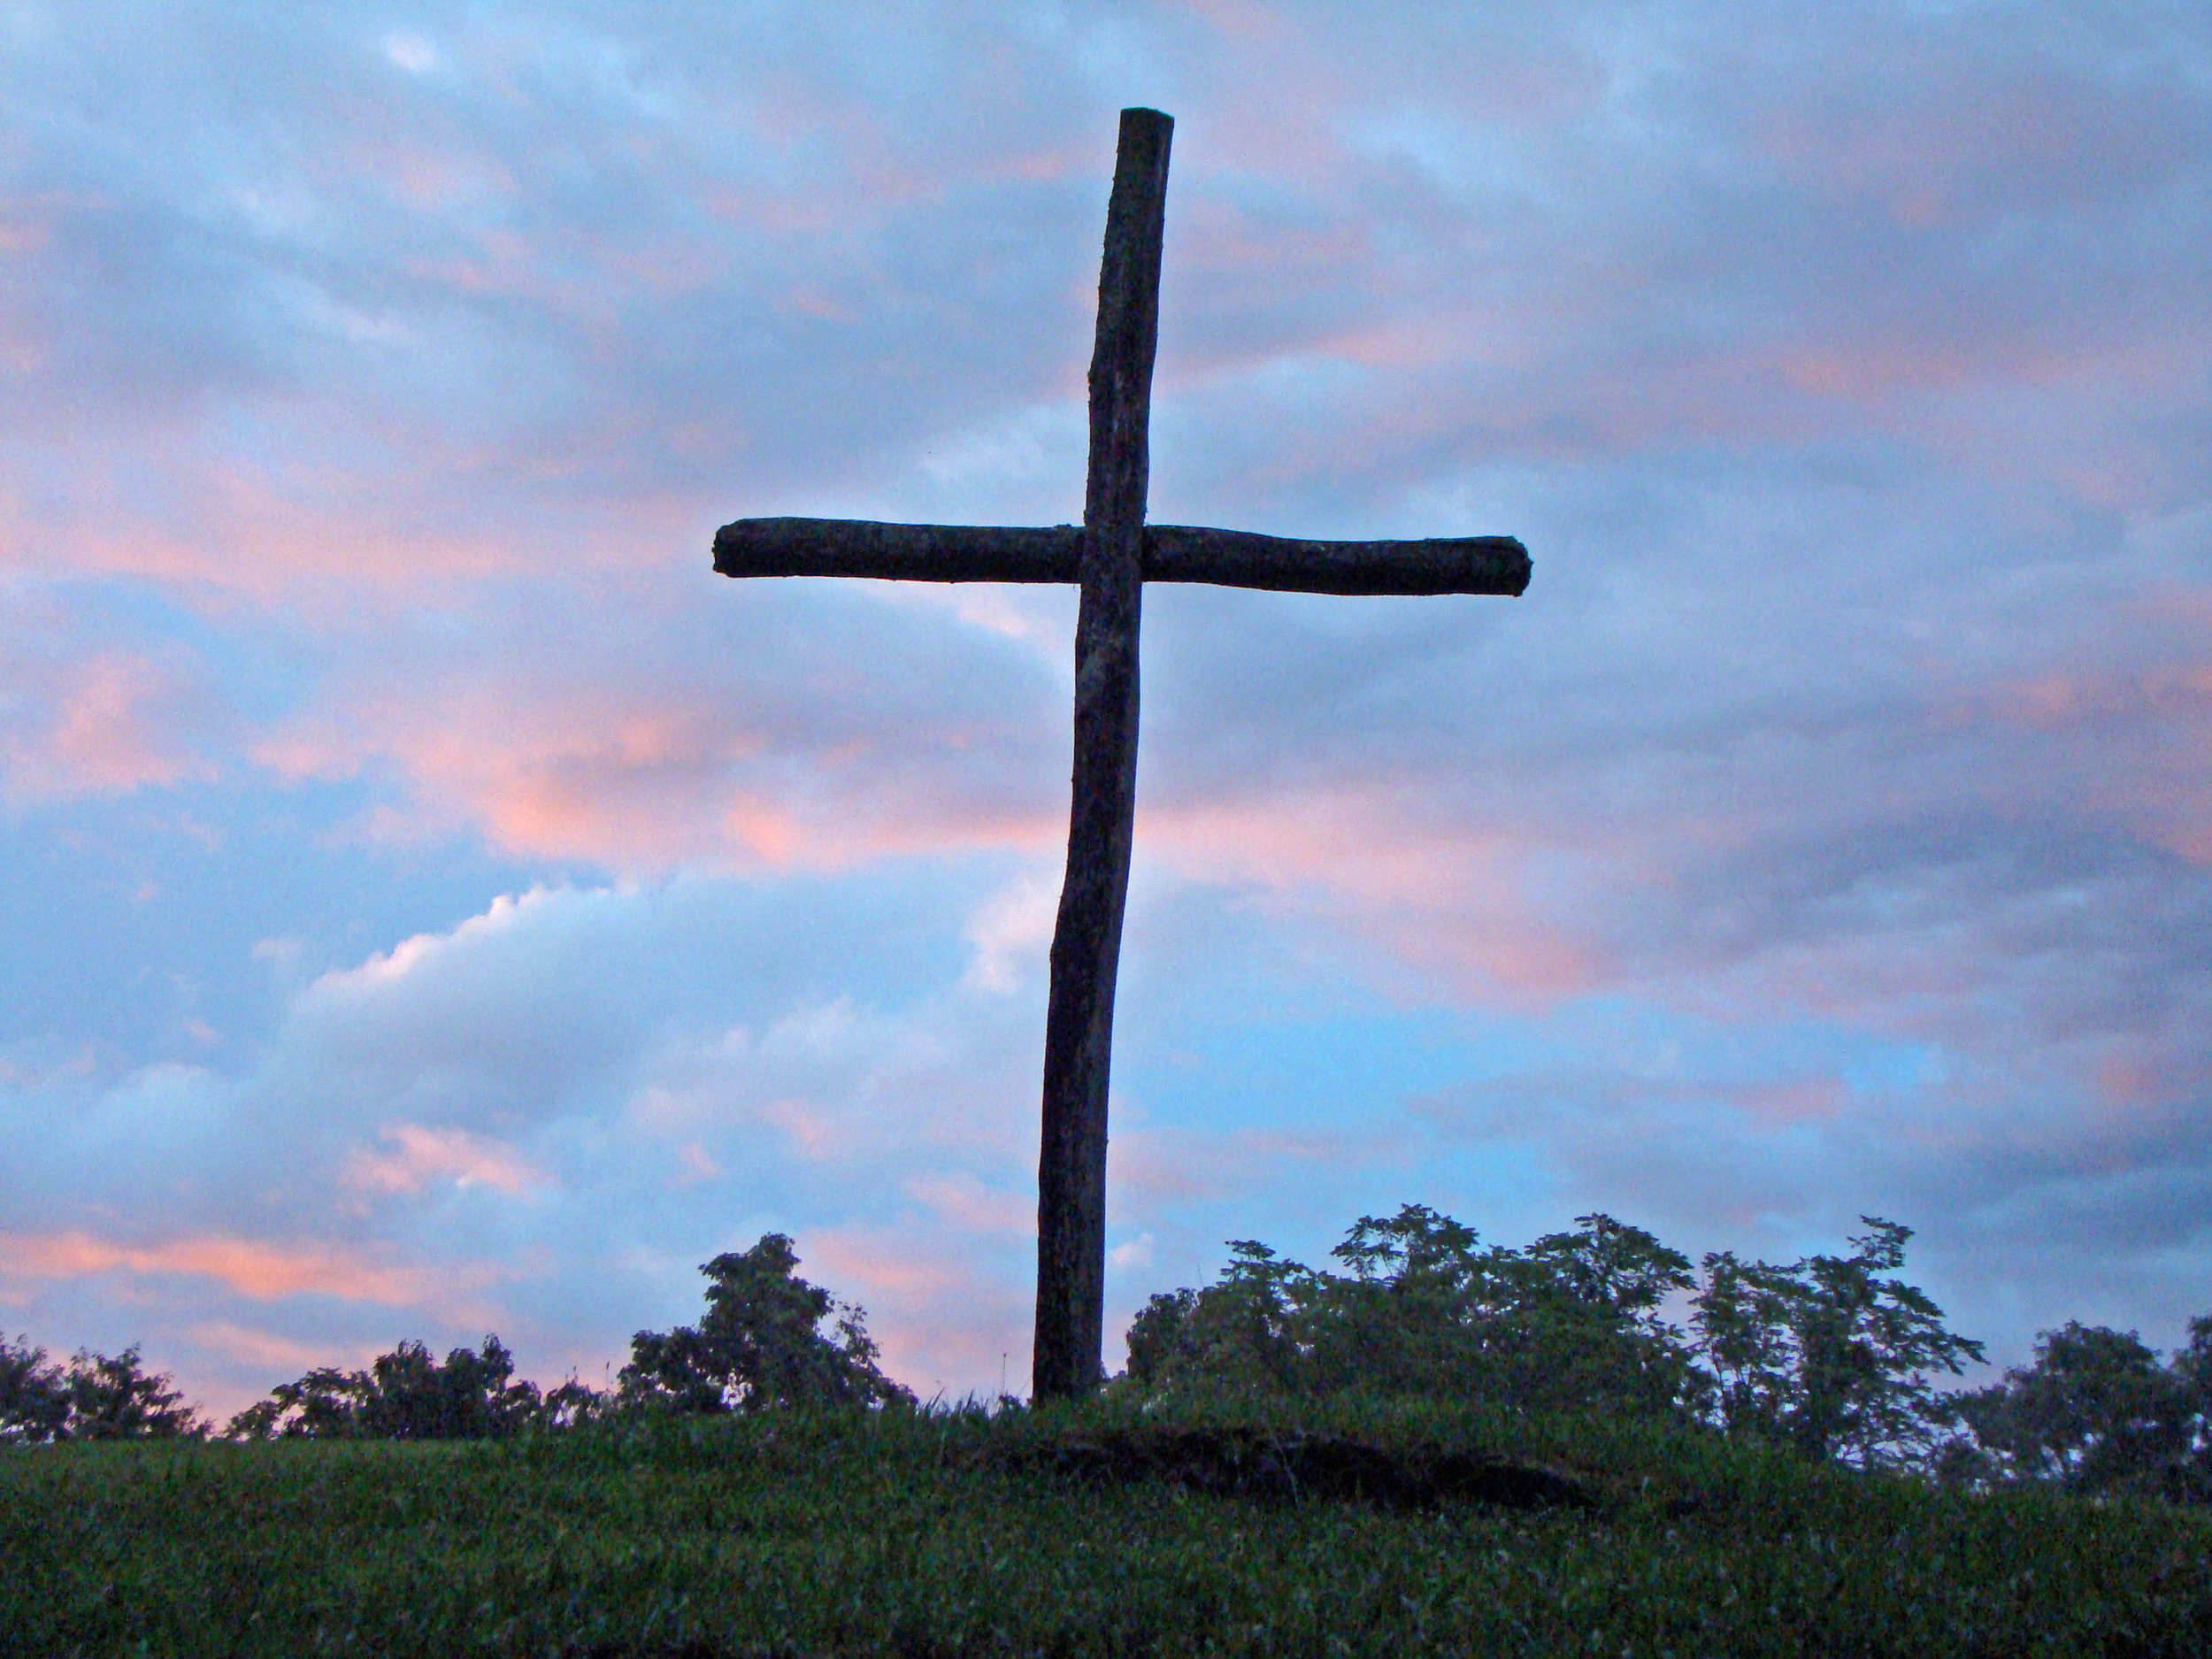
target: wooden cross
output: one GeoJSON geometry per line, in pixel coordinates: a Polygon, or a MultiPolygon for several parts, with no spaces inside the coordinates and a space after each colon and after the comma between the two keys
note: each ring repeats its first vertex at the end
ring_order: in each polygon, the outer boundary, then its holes
{"type": "Polygon", "coordinates": [[[1039,1399],[1082,1394],[1101,1381],[1109,1064],[1118,958],[1131,852],[1139,714],[1138,636],[1142,583],[1179,581],[1338,595],[1522,594],[1532,572],[1526,549],[1509,536],[1371,542],[1311,541],[1206,528],[1146,525],[1148,416],[1171,118],[1149,109],[1124,110],[1106,229],[1089,395],[1089,459],[1082,526],[990,528],[776,518],[737,520],[717,532],[713,568],[729,577],[830,576],[946,581],[1079,582],[1072,793],[1067,866],[1053,942],[1044,1063],[1033,1393],[1039,1399]]]}

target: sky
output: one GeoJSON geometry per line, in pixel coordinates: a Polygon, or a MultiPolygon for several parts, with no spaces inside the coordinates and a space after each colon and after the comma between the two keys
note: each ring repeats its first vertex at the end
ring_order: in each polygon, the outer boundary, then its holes
{"type": "Polygon", "coordinates": [[[1014,525],[1080,517],[1092,309],[1118,109],[1175,116],[1153,426],[1153,518],[1321,538],[1517,534],[1535,562],[1525,598],[1336,598],[1157,585],[1145,594],[1140,797],[1113,1071],[1107,1364],[1147,1295],[1211,1279],[1242,1237],[1317,1263],[1356,1217],[1423,1202],[1514,1245],[1601,1210],[1694,1255],[1836,1252],[1870,1214],[1915,1228],[1905,1271],[2003,1363],[2070,1317],[2176,1344],[2212,1288],[2212,22],[2180,4],[400,4],[0,3],[0,1326],[59,1352],[131,1345],[219,1411],[314,1366],[500,1334],[527,1376],[604,1382],[634,1332],[696,1317],[707,1257],[787,1232],[808,1277],[864,1307],[889,1371],[928,1397],[1026,1383],[1046,954],[1064,848],[1075,595],[1066,589],[718,579],[714,527],[779,512],[1014,525]]]}

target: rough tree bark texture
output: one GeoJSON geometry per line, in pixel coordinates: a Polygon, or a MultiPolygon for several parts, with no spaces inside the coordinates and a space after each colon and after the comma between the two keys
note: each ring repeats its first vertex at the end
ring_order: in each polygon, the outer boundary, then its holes
{"type": "Polygon", "coordinates": [[[1139,718],[1138,652],[1148,456],[1148,403],[1156,347],[1164,210],[1172,121],[1157,111],[1123,111],[1104,246],[1090,392],[1090,452],[1080,560],[1071,830],[1066,872],[1053,945],[1044,1068],[1040,1176],[1038,1279],[1032,1391],[1037,1399],[1078,1395],[1101,1380],[1108,1087],[1116,974],[1131,852],[1139,718]]]}
{"type": "MultiPolygon", "coordinates": [[[[1491,536],[1371,541],[1314,541],[1193,526],[1148,526],[1143,535],[1142,580],[1339,595],[1410,595],[1466,594],[1518,595],[1526,588],[1531,569],[1526,549],[1516,537],[1491,536]]],[[[830,576],[944,581],[1076,582],[1080,577],[1082,532],[1073,525],[1033,528],[918,525],[765,517],[723,526],[715,538],[715,570],[731,577],[830,576]]]]}
{"type": "Polygon", "coordinates": [[[1146,530],[1145,580],[1193,582],[1254,588],[1348,595],[1520,595],[1527,586],[1532,565],[1525,549],[1516,537],[1498,536],[1356,542],[1313,541],[1189,526],[1154,526],[1146,530]]]}

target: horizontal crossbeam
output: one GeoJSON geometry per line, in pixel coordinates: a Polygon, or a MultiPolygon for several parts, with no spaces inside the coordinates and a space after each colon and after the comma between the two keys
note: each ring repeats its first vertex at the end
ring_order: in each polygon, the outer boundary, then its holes
{"type": "MultiPolygon", "coordinates": [[[[1511,535],[1371,541],[1315,541],[1199,527],[1153,525],[1144,530],[1142,579],[1346,595],[1518,595],[1528,586],[1532,566],[1525,546],[1511,535]]],[[[856,520],[763,517],[723,526],[714,539],[714,569],[731,577],[825,576],[917,580],[1073,583],[1078,581],[1081,530],[1074,526],[1022,528],[891,524],[856,520]]]]}

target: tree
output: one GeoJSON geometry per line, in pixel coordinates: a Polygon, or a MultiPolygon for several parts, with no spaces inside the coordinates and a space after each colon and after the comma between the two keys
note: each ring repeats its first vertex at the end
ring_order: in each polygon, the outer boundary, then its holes
{"type": "Polygon", "coordinates": [[[2136,1333],[2074,1323],[2039,1333],[2032,1365],[2008,1370],[2001,1383],[1957,1396],[1958,1408],[1984,1455],[1979,1472],[2000,1481],[2043,1480],[2083,1492],[2155,1494],[2180,1501],[2212,1502],[2212,1445],[2208,1445],[2207,1359],[2212,1357],[2212,1317],[2192,1322],[2192,1342],[2165,1367],[2136,1333]]]}
{"type": "Polygon", "coordinates": [[[1657,1316],[1660,1302],[1689,1283],[1688,1261],[1646,1232],[1600,1213],[1578,1217],[1577,1231],[1548,1235],[1525,1248],[1480,1248],[1475,1230],[1425,1206],[1408,1204],[1391,1218],[1361,1217],[1331,1254],[1352,1269],[1350,1277],[1329,1279],[1318,1301],[1329,1312],[1316,1328],[1317,1380],[1326,1393],[1354,1389],[1479,1399],[1513,1409],[1588,1406],[1620,1410],[1680,1411],[1701,1393],[1676,1331],[1657,1316]]]}
{"type": "Polygon", "coordinates": [[[67,1380],[60,1367],[48,1364],[46,1351],[19,1336],[13,1346],[0,1336],[0,1443],[42,1444],[61,1437],[70,1415],[67,1380]]]}
{"type": "Polygon", "coordinates": [[[278,1438],[342,1438],[358,1433],[359,1409],[369,1384],[367,1373],[327,1367],[312,1370],[296,1381],[276,1385],[269,1396],[234,1415],[224,1431],[227,1438],[250,1440],[278,1438]]]}
{"type": "Polygon", "coordinates": [[[1426,1206],[1408,1203],[1391,1217],[1360,1217],[1330,1254],[1350,1270],[1348,1275],[1311,1274],[1304,1294],[1312,1314],[1306,1322],[1307,1389],[1328,1394],[1361,1390],[1383,1394],[1463,1396],[1497,1394],[1498,1311],[1518,1302],[1509,1251],[1480,1248],[1476,1230],[1426,1206]]]}
{"type": "Polygon", "coordinates": [[[1251,1240],[1233,1242],[1233,1261],[1214,1286],[1155,1295],[1131,1326],[1126,1386],[1146,1394],[1338,1394],[1355,1392],[1486,1401],[1509,1409],[1569,1405],[1683,1411],[1702,1395],[1678,1332],[1656,1312],[1664,1297],[1689,1284],[1688,1262],[1647,1233],[1600,1214],[1578,1217],[1579,1232],[1550,1235],[1523,1251],[1481,1246],[1474,1229],[1425,1206],[1408,1203],[1391,1217],[1360,1217],[1332,1253],[1348,1272],[1315,1271],[1251,1240]]]}
{"type": "Polygon", "coordinates": [[[1249,1394],[1273,1394],[1299,1389],[1310,1345],[1306,1335],[1314,1277],[1310,1270],[1256,1240],[1232,1240],[1232,1259],[1217,1284],[1202,1290],[1183,1289],[1153,1295],[1133,1320],[1127,1337],[1129,1384],[1149,1394],[1179,1393],[1222,1397],[1249,1394]]]}
{"type": "Polygon", "coordinates": [[[495,1336],[488,1335],[478,1350],[456,1348],[442,1364],[434,1360],[424,1343],[406,1342],[372,1363],[373,1386],[362,1405],[363,1431],[373,1437],[411,1440],[500,1438],[515,1432],[536,1417],[540,1403],[538,1389],[530,1382],[512,1382],[513,1357],[495,1336]]]}
{"type": "Polygon", "coordinates": [[[1709,1253],[1704,1261],[1704,1284],[1692,1302],[1692,1323],[1701,1355],[1714,1379],[1713,1408],[1719,1425],[1731,1432],[1759,1432],[1778,1438],[1797,1392],[1795,1354],[1791,1336],[1793,1309],[1799,1289],[1789,1270],[1741,1261],[1732,1252],[1709,1253]]]}
{"type": "Polygon", "coordinates": [[[195,1409],[186,1406],[168,1375],[145,1373],[135,1344],[113,1357],[80,1349],[65,1368],[48,1363],[44,1349],[23,1345],[12,1346],[0,1339],[0,1443],[42,1444],[57,1440],[198,1437],[206,1432],[195,1409]]]}
{"type": "Polygon", "coordinates": [[[70,1403],[69,1438],[91,1440],[198,1438],[207,1432],[194,1409],[181,1405],[181,1392],[173,1387],[167,1374],[147,1374],[140,1369],[140,1349],[134,1344],[112,1358],[81,1350],[73,1359],[68,1379],[70,1403]]]}
{"type": "Polygon", "coordinates": [[[279,1385],[268,1397],[234,1417],[226,1432],[234,1438],[348,1438],[427,1440],[503,1438],[534,1425],[561,1426],[595,1415],[601,1397],[572,1379],[543,1399],[534,1383],[512,1380],[513,1357],[495,1335],[487,1335],[479,1348],[456,1348],[440,1363],[420,1341],[403,1340],[363,1371],[319,1367],[292,1383],[279,1385]]]}
{"type": "Polygon", "coordinates": [[[1818,1460],[1837,1459],[1866,1467],[1924,1461],[1933,1450],[1941,1428],[1955,1419],[1955,1407],[1933,1390],[1932,1372],[1961,1373],[1965,1361],[1981,1359],[1984,1346],[1945,1329],[1940,1309],[1919,1289],[1883,1273],[1901,1265],[1910,1228],[1875,1217],[1861,1217],[1870,1232],[1848,1240],[1856,1248],[1849,1256],[1812,1256],[1787,1266],[1740,1260],[1728,1251],[1705,1257],[1705,1285],[1692,1300],[1692,1325],[1715,1379],[1717,1412],[1724,1429],[1769,1437],[1818,1460]]]}
{"type": "Polygon", "coordinates": [[[719,1255],[701,1267],[708,1280],[706,1312],[698,1325],[634,1335],[631,1363],[618,1374],[619,1398],[626,1404],[671,1410],[716,1413],[809,1406],[887,1407],[913,1405],[914,1394],[880,1372],[879,1348],[866,1333],[864,1311],[798,1277],[795,1248],[787,1236],[769,1233],[746,1251],[719,1255]]]}
{"type": "MultiPolygon", "coordinates": [[[[1872,1217],[1848,1256],[1813,1256],[1786,1266],[1711,1254],[1701,1281],[1686,1257],[1643,1230],[1596,1212],[1521,1249],[1482,1246],[1474,1229],[1423,1205],[1407,1204],[1391,1217],[1361,1217],[1331,1254],[1347,1271],[1315,1271],[1251,1240],[1232,1243],[1233,1260],[1214,1286],[1155,1295],[1132,1325],[1125,1388],[1146,1396],[1368,1393],[1479,1402],[1515,1410],[1588,1407],[1697,1422],[1775,1440],[1815,1458],[1871,1466],[1925,1461],[1955,1409],[1930,1379],[1981,1356],[1982,1345],[1946,1330],[1940,1310],[1923,1292],[1895,1277],[1911,1230],[1872,1217]],[[1686,1293],[1694,1341],[1666,1316],[1686,1293]]],[[[2212,1322],[2206,1325],[2201,1366],[2212,1377],[2212,1322]]]]}
{"type": "Polygon", "coordinates": [[[1678,1417],[1703,1415],[1710,1382],[1694,1365],[1682,1330],[1663,1314],[1667,1300],[1690,1289],[1695,1281],[1687,1258],[1641,1229],[1597,1212],[1577,1217],[1577,1231],[1545,1235],[1522,1251],[1517,1271],[1524,1285],[1517,1325],[1526,1333],[1525,1367],[1547,1379],[1554,1395],[1627,1410],[1657,1411],[1678,1417]]]}
{"type": "Polygon", "coordinates": [[[2171,1357],[2170,1369],[2184,1390],[2191,1417],[2191,1447],[2175,1495],[2192,1502],[2212,1505],[2212,1314],[2193,1318],[2189,1325],[2189,1343],[2171,1357]]]}

